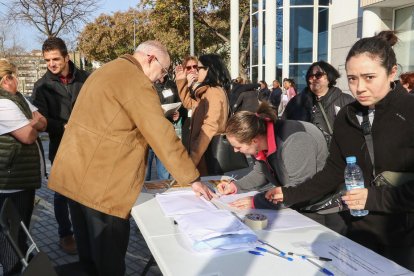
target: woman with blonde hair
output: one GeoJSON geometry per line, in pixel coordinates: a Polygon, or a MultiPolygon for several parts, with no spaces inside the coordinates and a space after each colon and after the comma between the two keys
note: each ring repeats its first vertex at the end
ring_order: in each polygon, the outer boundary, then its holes
{"type": "MultiPolygon", "coordinates": [[[[34,205],[35,189],[40,188],[41,184],[42,171],[44,171],[44,164],[40,144],[37,140],[39,132],[46,129],[46,120],[31,103],[27,101],[21,93],[17,91],[18,83],[16,75],[16,67],[4,58],[0,62],[0,180],[0,210],[6,199],[11,200],[17,209],[21,219],[28,229],[34,205]]],[[[21,265],[18,257],[3,233],[0,231],[0,263],[3,267],[3,271],[4,275],[10,275],[19,273],[21,269],[21,265]]],[[[20,227],[18,238],[18,246],[23,253],[27,250],[26,236],[20,227]]]]}

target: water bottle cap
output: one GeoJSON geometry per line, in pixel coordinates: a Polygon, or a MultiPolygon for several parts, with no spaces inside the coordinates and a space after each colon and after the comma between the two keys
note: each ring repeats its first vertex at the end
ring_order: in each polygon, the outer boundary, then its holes
{"type": "Polygon", "coordinates": [[[348,156],[350,157],[346,157],[346,162],[349,163],[356,163],[356,157],[354,156],[348,156]]]}

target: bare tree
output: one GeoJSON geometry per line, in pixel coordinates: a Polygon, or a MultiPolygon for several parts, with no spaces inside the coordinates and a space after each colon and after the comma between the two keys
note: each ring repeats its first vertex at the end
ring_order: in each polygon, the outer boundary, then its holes
{"type": "Polygon", "coordinates": [[[65,34],[73,32],[77,32],[79,24],[88,22],[88,16],[92,14],[97,8],[101,0],[14,0],[8,2],[8,17],[14,20],[24,21],[35,27],[40,32],[48,37],[58,36],[58,35],[63,33],[65,34]]]}

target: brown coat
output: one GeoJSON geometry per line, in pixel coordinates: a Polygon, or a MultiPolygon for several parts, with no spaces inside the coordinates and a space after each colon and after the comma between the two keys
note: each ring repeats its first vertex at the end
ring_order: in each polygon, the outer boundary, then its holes
{"type": "Polygon", "coordinates": [[[196,88],[195,99],[191,98],[186,80],[180,80],[176,82],[179,94],[184,107],[192,110],[190,132],[190,136],[186,146],[189,151],[191,158],[196,165],[201,175],[207,175],[207,164],[206,164],[203,156],[206,151],[211,140],[214,136],[225,132],[225,127],[227,122],[229,110],[227,95],[223,88],[217,87],[204,86],[197,89],[196,88]]]}
{"type": "Polygon", "coordinates": [[[128,55],[108,63],[93,73],[88,79],[83,86],[68,123],[54,162],[49,180],[49,188],[58,192],[86,206],[107,214],[124,218],[128,217],[131,209],[139,194],[143,185],[147,162],[148,148],[148,143],[168,170],[179,183],[187,184],[197,179],[199,174],[177,136],[171,123],[164,117],[157,94],[151,82],[144,73],[139,63],[132,56],[128,55]]]}

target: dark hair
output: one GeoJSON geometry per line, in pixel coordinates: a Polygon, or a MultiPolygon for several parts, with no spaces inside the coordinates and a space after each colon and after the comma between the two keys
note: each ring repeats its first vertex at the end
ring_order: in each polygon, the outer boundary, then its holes
{"type": "Polygon", "coordinates": [[[258,82],[265,85],[265,88],[268,88],[268,84],[265,82],[267,81],[261,80],[258,82]]]}
{"type": "Polygon", "coordinates": [[[379,58],[381,64],[386,70],[388,74],[391,73],[393,67],[397,65],[396,57],[392,47],[398,42],[398,38],[395,31],[382,31],[375,36],[361,39],[354,44],[350,50],[348,54],[346,59],[346,63],[353,57],[362,54],[366,54],[373,58],[379,58]]]}
{"type": "Polygon", "coordinates": [[[315,67],[319,67],[326,75],[329,82],[328,87],[330,88],[336,85],[336,80],[340,77],[340,73],[330,64],[322,60],[321,61],[315,62],[308,68],[306,75],[306,82],[309,88],[310,83],[309,78],[309,77],[312,73],[312,69],[315,67]]]}
{"type": "Polygon", "coordinates": [[[220,56],[215,54],[207,54],[199,57],[199,62],[204,66],[208,67],[207,75],[202,84],[203,85],[208,85],[213,87],[216,86],[222,86],[227,93],[230,88],[231,80],[229,72],[227,68],[224,64],[220,56]]]}
{"type": "Polygon", "coordinates": [[[296,84],[294,80],[295,79],[284,78],[283,80],[283,84],[285,81],[290,83],[291,87],[295,90],[296,93],[297,91],[296,84]]]}
{"type": "Polygon", "coordinates": [[[63,57],[66,57],[68,55],[68,51],[65,43],[61,38],[55,37],[49,37],[49,38],[45,40],[42,46],[42,53],[54,50],[59,50],[59,51],[63,57]]]}
{"type": "Polygon", "coordinates": [[[409,89],[413,89],[414,87],[414,72],[405,72],[400,75],[401,83],[402,85],[407,84],[409,89]]]}
{"type": "Polygon", "coordinates": [[[233,136],[238,142],[248,144],[258,135],[264,135],[267,133],[267,129],[266,122],[269,121],[276,122],[277,118],[275,111],[267,102],[262,102],[257,110],[257,112],[255,113],[248,111],[242,111],[238,112],[231,116],[227,122],[226,129],[226,135],[233,136]]]}

